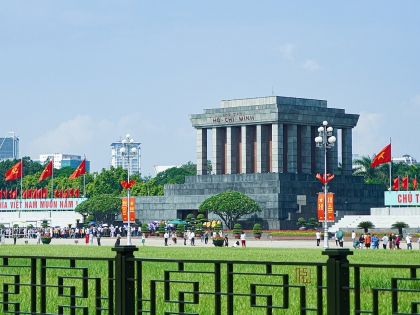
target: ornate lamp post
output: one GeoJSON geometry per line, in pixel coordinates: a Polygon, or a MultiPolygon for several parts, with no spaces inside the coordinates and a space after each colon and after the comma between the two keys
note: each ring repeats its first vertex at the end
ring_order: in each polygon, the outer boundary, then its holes
{"type": "MultiPolygon", "coordinates": [[[[122,146],[120,150],[122,157],[126,156],[128,164],[127,170],[128,168],[128,177],[127,182],[130,182],[130,172],[131,158],[135,157],[137,152],[136,146],[135,148],[134,145],[134,139],[130,138],[130,134],[127,134],[125,139],[122,140],[122,146]]],[[[130,187],[128,187],[127,190],[127,200],[128,212],[127,219],[128,217],[127,232],[127,245],[130,246],[132,245],[131,240],[130,214],[130,187]]]]}
{"type": "Polygon", "coordinates": [[[324,149],[324,174],[323,178],[325,179],[324,187],[324,248],[327,249],[329,248],[328,237],[328,227],[327,199],[328,188],[327,181],[327,149],[332,148],[336,142],[336,138],[333,134],[333,127],[329,126],[327,121],[323,121],[323,126],[318,128],[319,136],[315,138],[316,146],[324,149]]]}

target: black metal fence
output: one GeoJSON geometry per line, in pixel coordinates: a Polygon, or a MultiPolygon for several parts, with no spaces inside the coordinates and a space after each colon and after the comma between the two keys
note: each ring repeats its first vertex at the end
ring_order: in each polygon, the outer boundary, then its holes
{"type": "Polygon", "coordinates": [[[122,315],[145,314],[176,314],[180,315],[205,314],[221,315],[244,314],[341,314],[419,314],[420,294],[420,279],[417,274],[420,265],[395,265],[349,264],[347,257],[353,253],[347,249],[333,249],[322,252],[329,257],[326,262],[286,262],[155,259],[135,258],[133,254],[138,248],[131,246],[119,246],[112,249],[116,254],[115,258],[51,257],[0,256],[0,314],[111,314],[122,315]]]}

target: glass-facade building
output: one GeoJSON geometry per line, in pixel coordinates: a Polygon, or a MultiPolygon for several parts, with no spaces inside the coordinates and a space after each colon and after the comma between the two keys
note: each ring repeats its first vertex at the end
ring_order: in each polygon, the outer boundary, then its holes
{"type": "Polygon", "coordinates": [[[0,138],[0,161],[8,160],[19,159],[19,138],[12,133],[12,136],[0,138]]]}
{"type": "MultiPolygon", "coordinates": [[[[43,154],[39,156],[39,164],[44,165],[46,161],[53,160],[53,167],[56,169],[60,169],[66,167],[71,167],[76,169],[80,164],[83,161],[84,157],[77,155],[65,154],[59,153],[56,153],[52,154],[43,154]]],[[[86,160],[86,172],[90,173],[90,161],[86,160]]]]}

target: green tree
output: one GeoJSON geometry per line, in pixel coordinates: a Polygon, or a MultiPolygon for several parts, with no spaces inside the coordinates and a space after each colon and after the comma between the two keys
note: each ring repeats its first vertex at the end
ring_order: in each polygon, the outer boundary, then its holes
{"type": "Polygon", "coordinates": [[[193,172],[188,168],[177,167],[173,167],[157,174],[155,178],[156,182],[159,185],[172,184],[181,184],[185,183],[185,176],[192,176],[197,174],[193,172]]]}
{"type": "Polygon", "coordinates": [[[367,233],[369,228],[373,228],[376,226],[370,221],[363,221],[358,224],[357,228],[362,229],[364,229],[364,232],[367,233]]]}
{"type": "Polygon", "coordinates": [[[260,206],[251,198],[244,194],[240,193],[236,191],[225,191],[209,198],[204,201],[199,207],[199,212],[204,212],[213,213],[220,217],[225,224],[229,229],[232,229],[237,220],[242,216],[251,214],[262,211],[261,210],[260,206]]]}
{"type": "Polygon", "coordinates": [[[406,228],[409,228],[409,225],[407,223],[399,221],[396,222],[391,225],[392,230],[393,229],[398,229],[399,236],[400,235],[402,235],[402,230],[406,228]]]}
{"type": "Polygon", "coordinates": [[[297,223],[297,225],[303,226],[302,227],[306,225],[307,222],[306,221],[303,217],[299,217],[301,218],[298,218],[297,223]]]}
{"type": "Polygon", "coordinates": [[[95,220],[99,223],[109,223],[115,220],[116,216],[120,214],[121,210],[121,198],[112,195],[106,194],[101,195],[95,195],[91,197],[85,201],[79,204],[75,209],[75,211],[81,214],[86,213],[93,216],[95,220]]]}

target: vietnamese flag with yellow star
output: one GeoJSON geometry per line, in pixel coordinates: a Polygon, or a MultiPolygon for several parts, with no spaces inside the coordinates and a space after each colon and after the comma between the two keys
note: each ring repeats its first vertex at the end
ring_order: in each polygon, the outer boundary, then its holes
{"type": "Polygon", "coordinates": [[[84,159],[81,163],[69,178],[70,179],[74,179],[86,173],[86,159],[84,159]]]}
{"type": "Polygon", "coordinates": [[[5,175],[5,181],[14,180],[18,178],[21,178],[23,173],[23,166],[22,161],[20,161],[7,171],[5,175]]]}
{"type": "Polygon", "coordinates": [[[48,177],[52,176],[53,167],[53,163],[51,160],[44,169],[39,178],[39,182],[48,177]]]}
{"type": "Polygon", "coordinates": [[[382,164],[391,162],[391,143],[390,143],[379,152],[374,158],[371,164],[371,168],[373,168],[377,166],[382,164]]]}

